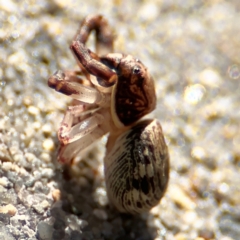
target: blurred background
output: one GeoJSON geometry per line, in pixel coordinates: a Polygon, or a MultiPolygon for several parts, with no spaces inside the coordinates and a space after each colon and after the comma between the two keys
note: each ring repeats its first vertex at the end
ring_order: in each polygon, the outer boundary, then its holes
{"type": "MultiPolygon", "coordinates": [[[[45,239],[87,239],[114,239],[161,240],[216,239],[223,240],[240,239],[240,113],[239,109],[240,93],[240,2],[236,0],[197,0],[147,0],[84,1],[76,0],[29,1],[0,0],[0,239],[45,239]],[[106,137],[97,143],[89,152],[82,156],[78,164],[66,170],[56,162],[58,142],[56,133],[70,99],[47,87],[47,79],[58,69],[77,69],[76,63],[69,49],[70,44],[82,19],[87,15],[94,13],[102,13],[108,20],[115,34],[115,52],[131,54],[140,59],[149,69],[155,81],[158,98],[157,108],[150,116],[161,121],[171,158],[170,180],[167,192],[159,204],[148,213],[137,216],[122,215],[109,207],[104,182],[103,165],[106,137]]],[[[94,51],[94,39],[90,38],[88,45],[94,51]]]]}

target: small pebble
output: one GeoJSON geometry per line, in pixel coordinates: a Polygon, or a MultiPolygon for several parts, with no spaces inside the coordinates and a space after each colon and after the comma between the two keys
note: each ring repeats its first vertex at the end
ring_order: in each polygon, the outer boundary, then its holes
{"type": "Polygon", "coordinates": [[[33,127],[35,130],[39,130],[41,127],[41,123],[37,121],[33,123],[33,127]]]}
{"type": "Polygon", "coordinates": [[[39,204],[35,204],[37,205],[32,205],[32,206],[37,213],[39,214],[43,214],[45,211],[43,207],[39,204]]]}
{"type": "Polygon", "coordinates": [[[183,233],[179,233],[177,234],[176,234],[174,239],[177,240],[188,240],[187,235],[183,233]]]}
{"type": "Polygon", "coordinates": [[[30,153],[26,152],[28,153],[25,153],[26,160],[29,162],[32,162],[36,157],[34,154],[30,153]]]}
{"type": "Polygon", "coordinates": [[[146,21],[153,21],[158,17],[159,11],[158,7],[155,3],[151,2],[150,3],[146,2],[146,3],[142,5],[143,6],[139,9],[138,13],[138,17],[139,17],[145,20],[146,21]]]}
{"type": "Polygon", "coordinates": [[[196,146],[192,148],[191,155],[192,157],[198,160],[202,160],[206,158],[206,152],[204,148],[197,146],[196,146]]]}
{"type": "Polygon", "coordinates": [[[206,86],[213,87],[217,87],[221,84],[222,80],[220,75],[219,75],[218,71],[215,70],[210,68],[206,68],[208,69],[205,69],[201,72],[199,76],[200,82],[206,86]]]}
{"type": "Polygon", "coordinates": [[[7,214],[3,213],[0,213],[0,226],[1,224],[8,225],[10,222],[10,218],[11,216],[7,214]]]}
{"type": "Polygon", "coordinates": [[[42,221],[37,225],[37,229],[38,235],[40,239],[41,240],[52,240],[53,227],[50,225],[42,221]]]}
{"type": "Polygon", "coordinates": [[[29,239],[34,237],[36,235],[35,231],[34,231],[26,225],[25,224],[22,228],[23,232],[26,234],[28,234],[26,235],[30,238],[29,239]]]}
{"type": "Polygon", "coordinates": [[[107,220],[108,216],[106,212],[107,211],[105,211],[101,209],[95,209],[94,208],[93,213],[98,219],[103,220],[107,220]]]}
{"type": "Polygon", "coordinates": [[[203,85],[197,84],[193,84],[195,85],[189,85],[185,88],[184,95],[184,100],[188,103],[194,105],[200,102],[202,99],[206,91],[203,85]]]}
{"type": "Polygon", "coordinates": [[[28,96],[25,96],[23,99],[23,104],[26,106],[30,106],[28,105],[32,104],[32,97],[28,96]]]}
{"type": "Polygon", "coordinates": [[[48,153],[44,152],[40,155],[40,159],[41,159],[46,163],[50,163],[51,161],[51,157],[48,153]]]}
{"type": "Polygon", "coordinates": [[[17,211],[16,207],[15,207],[11,204],[7,204],[9,205],[1,206],[0,207],[0,213],[9,214],[10,216],[14,216],[15,215],[17,211]]]}
{"type": "Polygon", "coordinates": [[[95,197],[96,201],[98,201],[98,203],[102,206],[106,206],[108,204],[108,200],[106,190],[105,188],[100,187],[96,189],[94,197],[95,197]]]}
{"type": "Polygon", "coordinates": [[[40,113],[39,109],[34,106],[29,106],[28,109],[29,114],[36,116],[37,115],[40,113]]]}
{"type": "Polygon", "coordinates": [[[55,202],[60,200],[61,198],[61,191],[58,189],[54,189],[52,192],[52,196],[55,202]]]}
{"type": "Polygon", "coordinates": [[[8,187],[12,184],[11,183],[6,177],[1,177],[0,180],[0,185],[2,185],[4,187],[8,187]]]}
{"type": "Polygon", "coordinates": [[[50,151],[54,149],[54,143],[52,139],[50,138],[47,139],[43,141],[43,145],[42,145],[45,150],[50,151]]]}
{"type": "Polygon", "coordinates": [[[49,135],[51,134],[52,130],[52,128],[50,124],[45,124],[42,126],[42,130],[44,134],[49,135]]]}
{"type": "Polygon", "coordinates": [[[196,205],[184,191],[177,185],[171,185],[173,186],[169,187],[168,192],[172,200],[174,201],[185,209],[189,210],[193,210],[196,206],[196,205]]]}

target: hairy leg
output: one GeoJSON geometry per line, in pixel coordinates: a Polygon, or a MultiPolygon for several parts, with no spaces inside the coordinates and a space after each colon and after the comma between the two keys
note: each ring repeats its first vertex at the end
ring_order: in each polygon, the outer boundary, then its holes
{"type": "Polygon", "coordinates": [[[100,128],[96,128],[94,131],[89,133],[76,141],[70,143],[66,145],[62,144],[61,145],[58,154],[58,161],[65,164],[70,163],[71,163],[74,158],[79,155],[82,151],[86,149],[93,143],[97,140],[99,139],[107,133],[102,129],[100,128]]]}
{"type": "Polygon", "coordinates": [[[111,128],[111,123],[109,109],[100,109],[95,111],[91,113],[87,112],[80,112],[84,109],[79,105],[73,108],[69,108],[65,116],[58,133],[61,144],[58,156],[58,161],[65,163],[69,163],[81,152],[87,148],[93,143],[100,138],[109,132],[111,128]],[[79,114],[82,120],[72,127],[69,123],[73,122],[73,119],[78,117],[79,114]]]}
{"type": "Polygon", "coordinates": [[[96,50],[97,54],[102,55],[104,55],[110,52],[113,52],[113,43],[114,37],[112,33],[112,30],[109,25],[106,19],[101,15],[88,15],[83,21],[80,26],[80,27],[75,36],[74,41],[79,41],[83,43],[84,44],[86,43],[90,34],[94,29],[96,33],[96,50]]]}
{"type": "Polygon", "coordinates": [[[76,75],[75,76],[71,70],[71,72],[67,71],[61,71],[59,70],[53,75],[48,79],[48,86],[52,88],[59,92],[64,94],[72,98],[88,104],[97,104],[101,106],[105,106],[109,101],[111,97],[106,94],[103,94],[96,89],[83,83],[84,80],[81,79],[76,75]],[[80,84],[80,79],[83,82],[81,83],[80,84]]]}
{"type": "MultiPolygon", "coordinates": [[[[98,81],[97,85],[108,88],[115,84],[117,80],[117,74],[100,61],[100,57],[98,55],[104,54],[105,55],[113,50],[113,36],[110,28],[106,20],[103,16],[99,15],[91,15],[86,17],[82,23],[70,47],[76,59],[79,66],[83,71],[87,71],[90,74],[96,76],[98,81]],[[96,48],[97,54],[88,49],[85,45],[91,32],[95,30],[96,34],[96,48]]],[[[88,74],[88,79],[90,79],[89,76],[88,74]]],[[[96,84],[96,82],[93,83],[96,84]]]]}
{"type": "Polygon", "coordinates": [[[104,119],[102,115],[96,112],[90,113],[88,113],[88,114],[84,112],[85,108],[85,105],[79,105],[72,107],[68,107],[67,111],[64,117],[58,132],[58,137],[61,143],[66,144],[68,144],[77,140],[81,138],[91,132],[102,123],[104,119]],[[73,126],[74,118],[78,118],[80,115],[80,120],[81,121],[74,125],[73,126]],[[85,116],[81,117],[82,114],[85,114],[85,116]]]}

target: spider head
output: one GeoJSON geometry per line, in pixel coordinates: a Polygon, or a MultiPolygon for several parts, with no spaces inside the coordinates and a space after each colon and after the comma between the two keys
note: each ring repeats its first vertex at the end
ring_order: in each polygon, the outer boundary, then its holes
{"type": "Polygon", "coordinates": [[[106,58],[102,59],[102,62],[117,73],[118,78],[117,82],[114,86],[112,92],[112,97],[111,110],[114,117],[114,121],[117,126],[127,126],[132,124],[139,120],[142,117],[150,112],[155,108],[156,104],[156,96],[155,91],[154,82],[147,69],[141,61],[135,58],[130,55],[118,54],[108,54],[106,58]]]}

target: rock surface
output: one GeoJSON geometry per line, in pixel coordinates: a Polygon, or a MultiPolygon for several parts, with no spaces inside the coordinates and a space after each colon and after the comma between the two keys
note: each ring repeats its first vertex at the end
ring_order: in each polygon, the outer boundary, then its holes
{"type": "Polygon", "coordinates": [[[239,109],[240,95],[240,4],[238,0],[228,1],[224,0],[204,1],[182,0],[116,1],[82,1],[78,0],[28,1],[0,0],[0,170],[0,239],[45,239],[88,239],[135,239],[139,240],[158,239],[176,240],[191,239],[214,239],[223,240],[240,239],[240,113],[239,109]],[[170,150],[171,162],[171,177],[167,193],[159,205],[146,214],[138,216],[128,216],[120,214],[109,207],[105,189],[102,163],[104,152],[105,137],[83,157],[79,164],[66,171],[55,161],[58,144],[56,132],[70,99],[47,87],[47,78],[58,69],[73,69],[77,67],[69,49],[69,45],[83,17],[91,13],[101,13],[107,17],[116,34],[115,51],[135,55],[147,66],[155,79],[158,98],[157,109],[150,115],[161,121],[170,150]]]}

